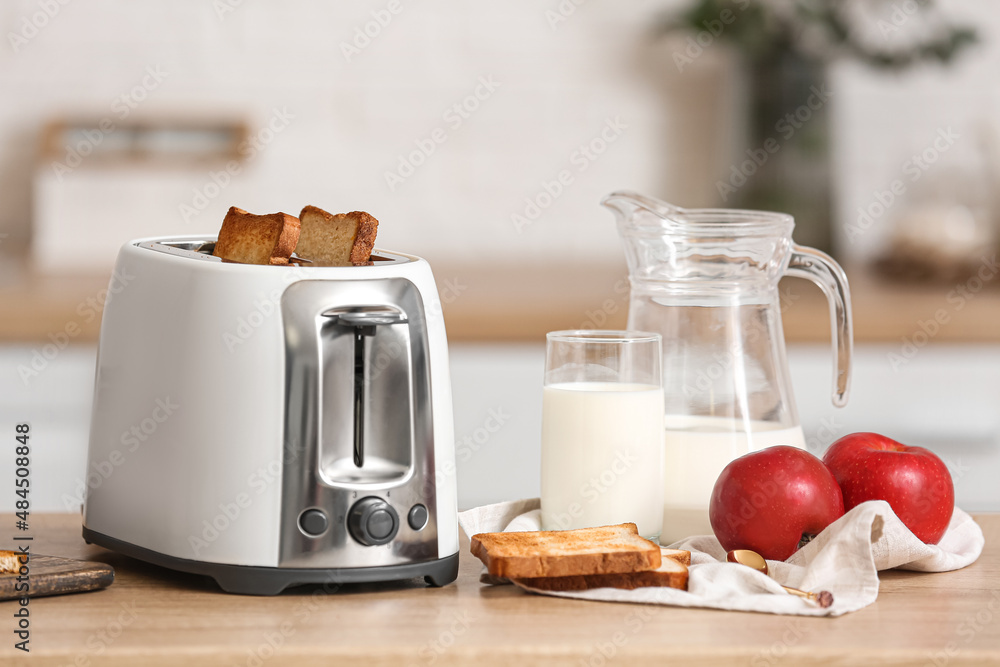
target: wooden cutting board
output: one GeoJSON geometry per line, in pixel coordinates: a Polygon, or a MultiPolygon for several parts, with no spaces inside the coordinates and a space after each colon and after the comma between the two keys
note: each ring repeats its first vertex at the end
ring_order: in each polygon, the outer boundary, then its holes
{"type": "Polygon", "coordinates": [[[15,590],[15,585],[19,583],[17,574],[0,574],[0,601],[20,598],[26,595],[31,598],[97,590],[108,586],[114,581],[114,568],[103,563],[32,554],[29,563],[30,570],[29,577],[30,591],[15,590]]]}

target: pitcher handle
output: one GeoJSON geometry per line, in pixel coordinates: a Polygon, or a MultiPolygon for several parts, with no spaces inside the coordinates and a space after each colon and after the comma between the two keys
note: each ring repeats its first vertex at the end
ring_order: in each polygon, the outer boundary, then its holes
{"type": "Polygon", "coordinates": [[[812,248],[793,245],[790,261],[785,275],[809,279],[820,287],[829,301],[831,320],[831,332],[835,369],[833,384],[832,403],[838,407],[843,407],[847,404],[850,384],[850,371],[853,352],[853,332],[850,293],[846,275],[841,267],[827,254],[812,248]]]}

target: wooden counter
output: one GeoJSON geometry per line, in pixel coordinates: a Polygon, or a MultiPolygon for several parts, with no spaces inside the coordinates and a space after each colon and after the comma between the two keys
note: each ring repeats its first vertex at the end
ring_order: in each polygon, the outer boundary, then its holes
{"type": "MultiPolygon", "coordinates": [[[[0,602],[0,663],[7,665],[113,665],[117,666],[290,665],[297,667],[340,664],[400,666],[581,665],[633,664],[724,665],[1000,665],[1000,515],[977,516],[986,533],[986,551],[975,565],[953,573],[923,574],[894,571],[882,573],[879,600],[866,609],[838,618],[810,618],[580,601],[530,595],[512,587],[485,587],[478,583],[480,563],[470,555],[464,538],[459,581],[438,590],[414,584],[356,585],[328,595],[317,589],[299,588],[273,598],[233,596],[221,593],[209,579],[167,571],[83,543],[76,515],[33,515],[36,553],[100,560],[116,567],[116,583],[104,591],[33,600],[29,605],[31,622],[30,656],[14,650],[13,617],[17,602],[0,602]]],[[[0,525],[13,527],[13,516],[0,516],[0,525]]]]}
{"type": "MultiPolygon", "coordinates": [[[[547,331],[577,328],[624,328],[628,304],[628,288],[624,264],[558,267],[553,265],[497,266],[461,266],[434,262],[434,266],[450,341],[542,342],[547,331]]],[[[971,285],[890,283],[859,270],[850,272],[856,341],[898,343],[920,331],[920,324],[941,315],[945,321],[936,330],[934,342],[1000,342],[1000,279],[971,285]]],[[[56,277],[35,275],[23,266],[0,273],[0,342],[48,342],[64,333],[73,341],[94,341],[97,337],[109,275],[93,275],[56,277]]],[[[830,335],[828,305],[821,291],[809,282],[788,278],[781,283],[784,327],[787,341],[827,342],[830,335]]]]}

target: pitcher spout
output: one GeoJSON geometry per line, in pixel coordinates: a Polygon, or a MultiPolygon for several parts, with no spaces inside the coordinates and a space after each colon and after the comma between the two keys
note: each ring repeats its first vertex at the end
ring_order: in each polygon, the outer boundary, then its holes
{"type": "Polygon", "coordinates": [[[626,224],[633,220],[638,212],[645,211],[663,219],[669,219],[683,217],[685,209],[633,191],[622,190],[613,192],[602,199],[601,204],[613,211],[619,226],[626,224]]]}

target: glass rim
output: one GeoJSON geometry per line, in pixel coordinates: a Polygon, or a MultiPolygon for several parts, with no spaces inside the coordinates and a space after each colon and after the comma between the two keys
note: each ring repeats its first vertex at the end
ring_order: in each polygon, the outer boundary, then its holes
{"type": "Polygon", "coordinates": [[[632,330],[617,330],[580,329],[576,330],[560,330],[546,333],[547,342],[583,343],[592,344],[631,344],[649,342],[659,342],[663,339],[660,333],[632,330]]]}
{"type": "Polygon", "coordinates": [[[654,215],[654,219],[632,219],[619,223],[624,231],[634,233],[652,233],[659,236],[668,230],[689,233],[696,233],[714,237],[730,235],[734,233],[756,236],[789,236],[794,228],[794,217],[786,213],[762,210],[738,209],[707,208],[687,210],[682,214],[665,218],[654,215]]]}

